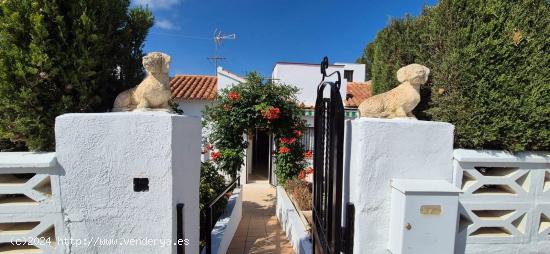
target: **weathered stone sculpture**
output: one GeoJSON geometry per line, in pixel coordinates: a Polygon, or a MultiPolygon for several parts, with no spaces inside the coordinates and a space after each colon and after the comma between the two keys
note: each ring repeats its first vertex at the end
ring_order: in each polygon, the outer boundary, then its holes
{"type": "Polygon", "coordinates": [[[143,57],[143,66],[147,72],[147,76],[140,84],[135,87],[120,93],[114,102],[113,111],[171,111],[168,102],[171,96],[170,84],[169,83],[169,70],[171,59],[169,55],[159,52],[153,52],[143,57]]]}
{"type": "Polygon", "coordinates": [[[419,64],[411,64],[401,68],[397,72],[397,80],[402,83],[393,89],[384,93],[368,98],[359,105],[358,109],[361,117],[390,118],[407,118],[417,119],[412,113],[412,110],[417,106],[420,101],[420,95],[419,90],[421,85],[426,83],[430,72],[429,68],[419,64]]]}

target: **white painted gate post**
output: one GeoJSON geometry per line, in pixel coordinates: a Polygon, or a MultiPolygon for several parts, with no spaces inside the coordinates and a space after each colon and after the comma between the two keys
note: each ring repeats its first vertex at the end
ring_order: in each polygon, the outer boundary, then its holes
{"type": "MultiPolygon", "coordinates": [[[[391,191],[390,180],[394,178],[436,180],[452,181],[453,171],[453,136],[454,126],[448,123],[397,119],[385,119],[362,118],[351,121],[351,145],[349,149],[349,199],[355,206],[354,241],[353,253],[387,253],[390,223],[391,191]]],[[[432,253],[440,253],[435,249],[432,253]]]]}
{"type": "Polygon", "coordinates": [[[60,184],[61,200],[64,225],[64,237],[71,241],[65,249],[70,253],[86,254],[91,253],[119,254],[128,253],[176,253],[176,207],[179,202],[184,204],[183,212],[184,238],[188,239],[189,245],[185,246],[185,253],[198,253],[199,235],[199,191],[201,140],[201,128],[199,119],[160,112],[81,114],[66,114],[57,118],[55,127],[57,159],[61,168],[60,184]]]}

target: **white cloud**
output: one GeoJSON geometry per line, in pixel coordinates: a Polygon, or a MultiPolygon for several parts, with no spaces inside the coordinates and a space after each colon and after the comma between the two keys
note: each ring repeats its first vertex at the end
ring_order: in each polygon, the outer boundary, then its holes
{"type": "Polygon", "coordinates": [[[159,19],[155,21],[155,26],[161,29],[170,30],[174,30],[178,29],[178,26],[171,22],[170,20],[166,19],[159,19]]]}
{"type": "Polygon", "coordinates": [[[134,3],[138,5],[148,6],[152,9],[168,9],[181,2],[183,0],[133,0],[134,3]]]}

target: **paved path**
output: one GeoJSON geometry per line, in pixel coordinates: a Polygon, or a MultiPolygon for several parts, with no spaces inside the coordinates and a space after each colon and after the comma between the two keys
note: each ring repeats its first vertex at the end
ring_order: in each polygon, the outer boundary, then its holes
{"type": "Polygon", "coordinates": [[[257,181],[243,185],[243,212],[242,219],[235,235],[229,247],[228,254],[240,254],[259,253],[263,254],[276,253],[293,254],[294,252],[284,232],[279,225],[275,212],[276,189],[270,185],[265,181],[257,181]]]}

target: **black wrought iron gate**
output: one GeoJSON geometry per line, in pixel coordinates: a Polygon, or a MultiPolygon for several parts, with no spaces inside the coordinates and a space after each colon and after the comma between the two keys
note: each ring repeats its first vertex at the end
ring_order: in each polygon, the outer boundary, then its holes
{"type": "MultiPolygon", "coordinates": [[[[327,76],[326,71],[329,65],[327,56],[321,64],[321,72],[323,76],[323,80],[318,88],[315,108],[314,123],[315,134],[314,147],[313,212],[313,249],[314,253],[332,254],[337,253],[351,253],[351,248],[349,244],[353,241],[350,237],[352,223],[347,223],[346,227],[342,227],[342,207],[343,153],[344,127],[344,108],[340,93],[341,79],[340,72],[335,72],[327,76]],[[336,74],[338,78],[336,82],[326,82],[325,78],[336,74]],[[326,87],[330,88],[330,98],[325,98],[324,91],[326,87]]],[[[352,216],[348,216],[347,221],[354,218],[352,216]]],[[[347,212],[352,211],[353,207],[349,207],[347,212]]]]}

